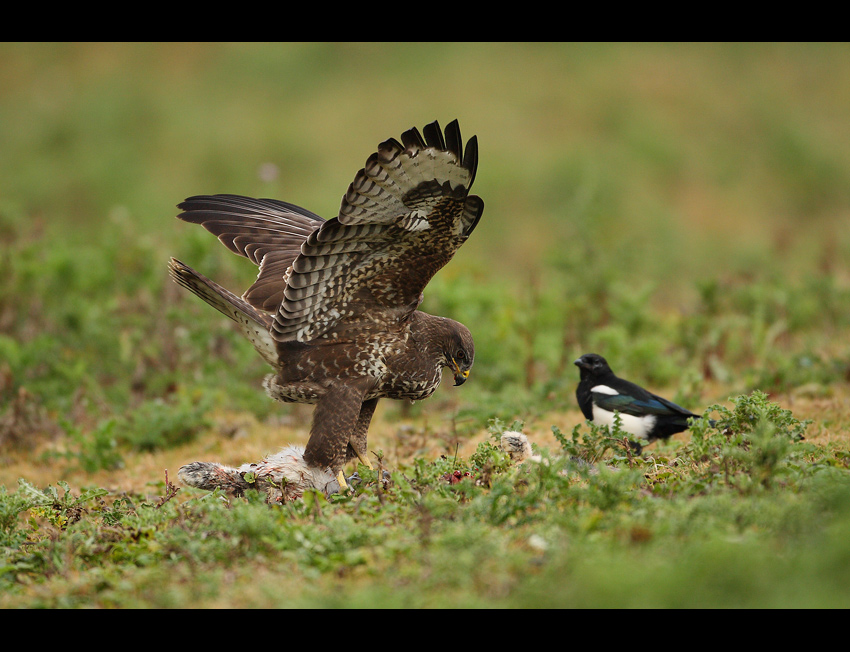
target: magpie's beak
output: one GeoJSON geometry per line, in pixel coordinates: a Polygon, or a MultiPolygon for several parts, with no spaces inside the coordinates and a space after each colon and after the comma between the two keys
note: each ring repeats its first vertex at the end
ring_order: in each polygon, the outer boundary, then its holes
{"type": "Polygon", "coordinates": [[[589,365],[581,358],[574,360],[574,364],[580,368],[589,369],[589,365]]]}
{"type": "Polygon", "coordinates": [[[468,379],[469,375],[469,370],[462,370],[453,357],[452,362],[454,374],[455,386],[460,386],[468,379]]]}

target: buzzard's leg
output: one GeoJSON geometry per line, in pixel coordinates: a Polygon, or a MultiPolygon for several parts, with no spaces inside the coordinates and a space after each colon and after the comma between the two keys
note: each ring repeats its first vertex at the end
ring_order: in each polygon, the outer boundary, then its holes
{"type": "Polygon", "coordinates": [[[348,488],[341,469],[347,460],[347,454],[351,438],[360,419],[364,397],[371,386],[371,379],[364,378],[355,380],[341,380],[329,387],[316,405],[310,436],[305,449],[304,460],[310,466],[324,469],[328,467],[337,478],[342,489],[348,488]]]}
{"type": "Polygon", "coordinates": [[[355,456],[366,466],[370,469],[374,468],[366,456],[367,450],[367,435],[368,429],[379,399],[373,398],[362,403],[359,416],[348,442],[349,446],[346,453],[346,462],[350,460],[355,456]]]}

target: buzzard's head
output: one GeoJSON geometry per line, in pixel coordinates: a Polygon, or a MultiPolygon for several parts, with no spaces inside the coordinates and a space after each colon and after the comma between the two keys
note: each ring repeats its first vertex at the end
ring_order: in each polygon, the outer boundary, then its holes
{"type": "Polygon", "coordinates": [[[467,380],[474,361],[474,345],[471,333],[463,324],[447,319],[448,327],[442,348],[445,359],[444,363],[453,373],[456,387],[462,384],[467,380]]]}

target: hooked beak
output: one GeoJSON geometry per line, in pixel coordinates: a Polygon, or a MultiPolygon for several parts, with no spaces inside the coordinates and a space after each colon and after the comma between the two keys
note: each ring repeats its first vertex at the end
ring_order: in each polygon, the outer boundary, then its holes
{"type": "Polygon", "coordinates": [[[453,357],[452,362],[454,369],[454,374],[455,386],[460,386],[468,379],[469,375],[469,370],[462,371],[453,357]]]}

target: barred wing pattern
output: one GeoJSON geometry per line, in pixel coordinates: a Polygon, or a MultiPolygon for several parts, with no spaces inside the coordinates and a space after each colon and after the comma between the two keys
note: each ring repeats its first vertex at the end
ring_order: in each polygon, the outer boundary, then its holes
{"type": "Polygon", "coordinates": [[[424,288],[436,272],[447,263],[476,226],[483,210],[483,200],[468,193],[475,177],[478,156],[477,139],[471,137],[464,150],[456,119],[447,126],[444,138],[437,121],[424,127],[424,138],[415,127],[402,134],[402,143],[392,138],[379,145],[355,177],[343,199],[338,216],[323,223],[308,236],[285,276],[286,287],[270,333],[276,340],[304,342],[352,329],[386,328],[405,319],[419,305],[424,288]]]}
{"type": "Polygon", "coordinates": [[[199,224],[212,233],[231,251],[247,258],[260,267],[257,281],[241,297],[253,307],[272,313],[276,312],[283,301],[286,285],[284,277],[289,267],[301,251],[301,246],[307,237],[326,221],[320,216],[292,204],[272,199],[255,199],[234,195],[219,194],[211,196],[197,196],[189,198],[177,206],[184,211],[176,217],[185,221],[199,224]]]}

